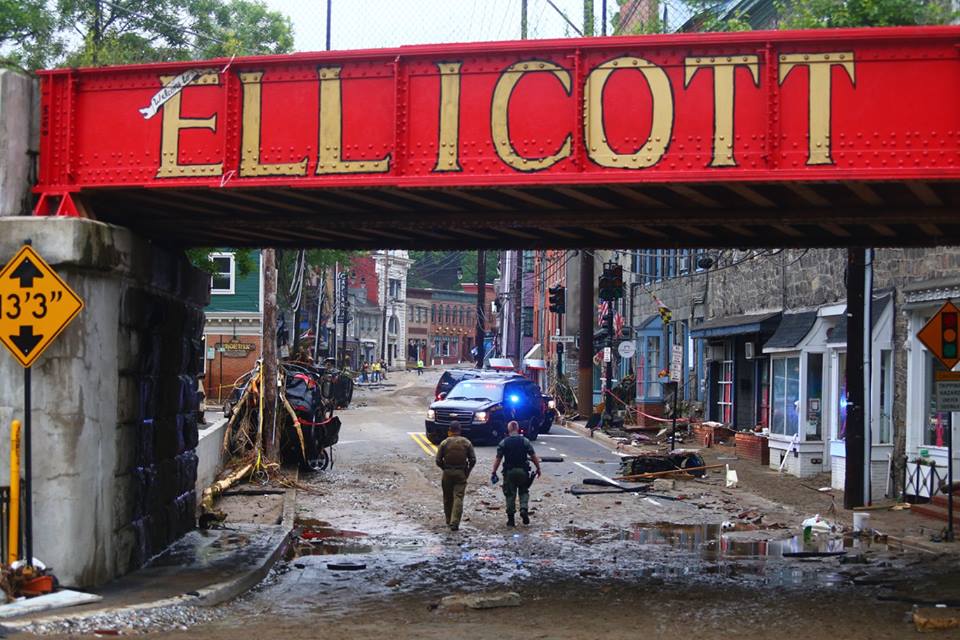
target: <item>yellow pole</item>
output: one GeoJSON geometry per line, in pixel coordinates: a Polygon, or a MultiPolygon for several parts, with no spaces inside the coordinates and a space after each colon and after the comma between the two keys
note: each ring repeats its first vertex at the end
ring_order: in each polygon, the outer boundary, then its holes
{"type": "Polygon", "coordinates": [[[11,424],[10,476],[10,493],[8,535],[8,565],[16,562],[19,558],[20,478],[20,455],[21,421],[13,420],[11,424]]]}

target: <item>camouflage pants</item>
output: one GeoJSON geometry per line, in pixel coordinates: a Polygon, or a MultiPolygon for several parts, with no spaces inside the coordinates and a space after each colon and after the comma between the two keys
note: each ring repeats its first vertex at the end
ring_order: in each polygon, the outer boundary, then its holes
{"type": "Polygon", "coordinates": [[[514,468],[503,471],[503,491],[505,498],[506,514],[514,514],[516,510],[516,499],[519,493],[520,510],[525,512],[528,508],[529,495],[528,476],[528,472],[522,468],[514,468]]]}

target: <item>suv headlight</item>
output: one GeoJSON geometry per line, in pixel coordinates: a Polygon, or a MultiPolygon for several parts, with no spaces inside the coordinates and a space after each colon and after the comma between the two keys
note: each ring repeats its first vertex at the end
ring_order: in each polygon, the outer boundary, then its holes
{"type": "Polygon", "coordinates": [[[474,413],[473,422],[476,423],[486,423],[489,419],[489,411],[480,411],[474,413]]]}
{"type": "Polygon", "coordinates": [[[433,409],[428,409],[427,412],[426,418],[430,421],[434,421],[435,419],[435,410],[433,409]]]}
{"type": "Polygon", "coordinates": [[[552,410],[556,409],[556,401],[552,399],[548,401],[548,408],[552,410]]]}

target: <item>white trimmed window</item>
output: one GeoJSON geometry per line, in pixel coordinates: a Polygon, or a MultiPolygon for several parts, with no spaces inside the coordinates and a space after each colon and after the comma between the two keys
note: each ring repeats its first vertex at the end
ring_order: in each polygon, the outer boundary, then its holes
{"type": "Polygon", "coordinates": [[[216,253],[209,255],[213,265],[213,273],[211,277],[211,295],[230,295],[235,293],[236,270],[235,257],[233,253],[216,253]]]}

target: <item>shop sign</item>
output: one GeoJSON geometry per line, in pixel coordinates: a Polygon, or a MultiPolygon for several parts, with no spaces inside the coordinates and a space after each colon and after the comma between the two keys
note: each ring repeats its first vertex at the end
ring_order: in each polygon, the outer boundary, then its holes
{"type": "Polygon", "coordinates": [[[960,411],[960,372],[949,372],[937,371],[935,377],[937,410],[939,412],[956,412],[960,411]]]}
{"type": "Polygon", "coordinates": [[[250,353],[256,349],[256,343],[245,343],[237,341],[229,341],[231,342],[219,343],[216,344],[216,349],[223,357],[234,358],[246,358],[250,353]]]}

